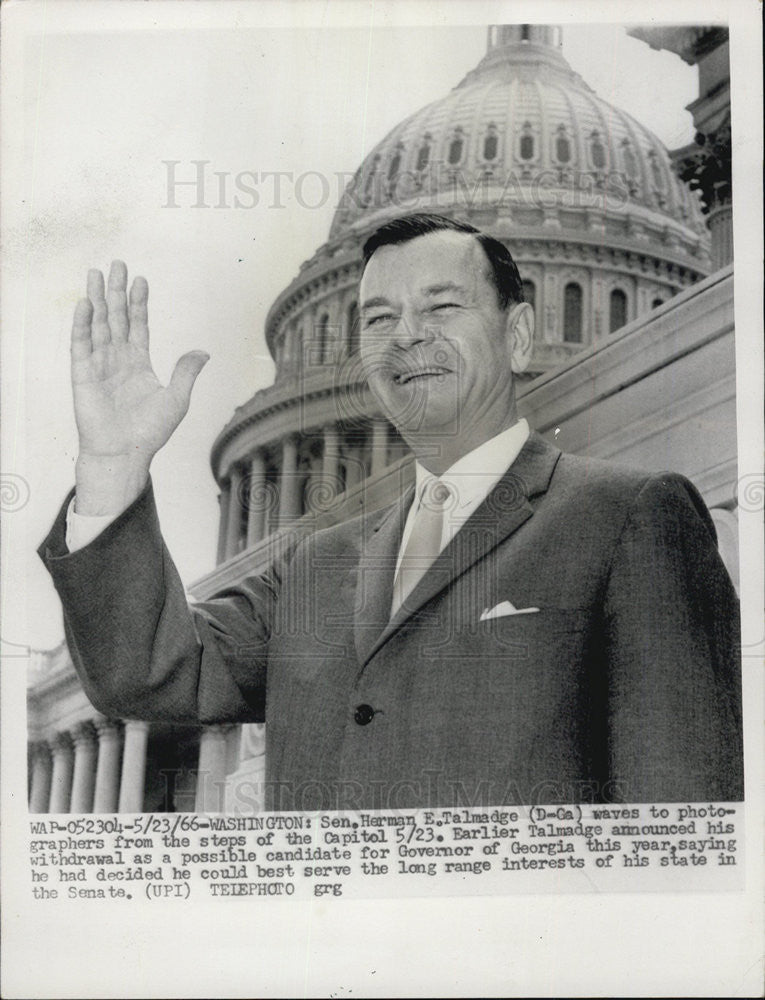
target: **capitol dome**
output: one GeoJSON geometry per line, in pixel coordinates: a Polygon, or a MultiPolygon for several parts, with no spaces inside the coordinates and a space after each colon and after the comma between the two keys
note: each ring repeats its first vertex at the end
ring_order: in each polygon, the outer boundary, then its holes
{"type": "Polygon", "coordinates": [[[506,243],[519,266],[526,300],[535,308],[537,327],[529,377],[554,369],[631,321],[646,314],[710,272],[709,239],[698,196],[674,174],[666,148],[646,127],[600,98],[568,64],[560,52],[561,29],[555,26],[500,25],[489,27],[486,57],[450,93],[408,117],[377,144],[355,173],[336,210],[328,238],[274,302],[266,320],[266,340],[277,367],[274,385],[258,392],[234,414],[213,445],[212,470],[222,490],[221,559],[229,558],[304,514],[321,512],[334,498],[370,481],[409,451],[370,394],[360,367],[357,292],[363,242],[381,223],[397,215],[426,210],[466,221],[506,243]]]}
{"type": "Polygon", "coordinates": [[[485,58],[451,93],[418,111],[392,130],[364,160],[346,191],[331,228],[330,240],[377,225],[403,211],[452,211],[494,225],[501,217],[503,234],[511,241],[538,227],[581,233],[585,213],[584,227],[605,238],[645,238],[655,227],[667,227],[662,239],[698,265],[704,261],[706,231],[697,197],[674,174],[665,147],[647,128],[597,96],[560,54],[560,29],[554,26],[492,26],[485,58]],[[587,220],[586,211],[600,207],[608,214],[607,228],[596,214],[587,220]]]}

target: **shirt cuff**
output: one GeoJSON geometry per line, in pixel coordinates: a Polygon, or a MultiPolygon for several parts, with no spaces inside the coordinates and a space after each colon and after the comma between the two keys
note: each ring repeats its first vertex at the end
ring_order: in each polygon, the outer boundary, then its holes
{"type": "Polygon", "coordinates": [[[66,517],[66,534],[65,539],[68,550],[72,553],[83,548],[91,542],[111,523],[120,515],[95,515],[91,516],[77,514],[74,509],[75,501],[74,496],[68,505],[66,517]]]}

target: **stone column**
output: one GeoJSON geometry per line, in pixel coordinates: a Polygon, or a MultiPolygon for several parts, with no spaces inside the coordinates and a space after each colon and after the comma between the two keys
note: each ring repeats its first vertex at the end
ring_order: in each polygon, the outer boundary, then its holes
{"type": "Polygon", "coordinates": [[[219,509],[220,507],[218,542],[216,561],[218,565],[226,559],[226,546],[227,530],[229,511],[229,487],[225,486],[222,490],[219,496],[219,509]]]}
{"type": "Polygon", "coordinates": [[[53,766],[51,784],[51,792],[49,809],[50,813],[68,813],[70,809],[73,767],[73,756],[72,741],[68,733],[59,733],[54,738],[51,744],[53,759],[53,766]]]}
{"type": "Polygon", "coordinates": [[[280,526],[290,523],[300,515],[300,505],[299,484],[297,472],[297,440],[294,435],[289,435],[283,440],[282,455],[282,463],[279,484],[280,503],[279,508],[279,522],[280,526]]]}
{"type": "Polygon", "coordinates": [[[248,548],[256,544],[263,539],[264,535],[266,505],[268,498],[265,487],[265,477],[266,473],[265,460],[262,451],[257,451],[250,461],[250,472],[247,529],[247,537],[246,544],[248,548]]]}
{"type": "Polygon", "coordinates": [[[720,269],[733,261],[732,203],[717,204],[709,213],[708,220],[711,239],[711,256],[713,269],[720,269]]]}
{"type": "Polygon", "coordinates": [[[134,720],[130,720],[125,722],[125,735],[118,807],[118,811],[128,813],[140,812],[143,808],[146,756],[149,728],[149,722],[134,720]]]}
{"type": "Polygon", "coordinates": [[[229,559],[238,553],[239,547],[241,524],[241,498],[240,494],[243,475],[240,467],[233,466],[230,475],[229,500],[226,533],[225,558],[229,559]]]}
{"type": "Polygon", "coordinates": [[[340,493],[339,468],[340,446],[339,435],[336,425],[331,424],[324,426],[323,437],[324,437],[322,467],[322,478],[327,497],[335,497],[340,493]]]}
{"type": "Polygon", "coordinates": [[[97,813],[113,813],[117,811],[119,798],[121,743],[121,736],[119,724],[106,719],[96,721],[95,725],[98,735],[98,756],[96,772],[93,811],[97,813]]]}
{"type": "Polygon", "coordinates": [[[346,465],[345,488],[346,492],[357,485],[362,481],[364,473],[360,457],[361,453],[361,448],[355,445],[351,447],[346,446],[346,465]]]}
{"type": "Polygon", "coordinates": [[[71,804],[70,808],[72,813],[92,813],[95,782],[97,750],[95,726],[90,722],[84,722],[73,728],[72,735],[74,746],[74,766],[72,786],[71,804]]]}
{"type": "Polygon", "coordinates": [[[32,772],[29,806],[29,812],[37,814],[47,812],[49,807],[51,789],[52,769],[52,762],[50,750],[46,743],[42,742],[33,745],[32,772]]]}
{"type": "Polygon", "coordinates": [[[205,728],[201,735],[195,805],[195,813],[211,812],[220,812],[224,810],[225,798],[226,764],[226,733],[228,727],[214,725],[205,728]]]}
{"type": "Polygon", "coordinates": [[[380,472],[386,466],[387,460],[388,422],[383,418],[373,418],[372,425],[372,441],[371,474],[373,476],[380,472]]]}
{"type": "Polygon", "coordinates": [[[318,307],[312,303],[305,311],[306,323],[305,328],[308,332],[304,336],[302,350],[302,368],[310,373],[320,364],[320,344],[318,338],[317,324],[320,313],[318,307]]]}
{"type": "Polygon", "coordinates": [[[242,725],[240,735],[239,762],[235,770],[227,776],[225,810],[227,814],[240,815],[254,815],[262,812],[265,806],[265,725],[254,723],[242,725]]]}

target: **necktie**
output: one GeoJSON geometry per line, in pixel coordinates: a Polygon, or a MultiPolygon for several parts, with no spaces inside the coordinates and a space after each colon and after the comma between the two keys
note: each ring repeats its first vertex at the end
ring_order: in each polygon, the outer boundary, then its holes
{"type": "Polygon", "coordinates": [[[435,478],[428,479],[421,491],[419,508],[414,519],[411,533],[405,549],[394,581],[391,617],[396,613],[436,559],[440,552],[444,517],[444,513],[451,495],[449,487],[435,478]]]}

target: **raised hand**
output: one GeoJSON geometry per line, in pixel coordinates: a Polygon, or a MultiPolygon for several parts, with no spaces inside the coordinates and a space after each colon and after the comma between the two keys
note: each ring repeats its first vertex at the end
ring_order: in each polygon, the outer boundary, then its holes
{"type": "Polygon", "coordinates": [[[89,271],[86,298],[79,301],[75,310],[71,346],[73,395],[80,446],[77,468],[76,511],[83,514],[115,514],[125,508],[143,489],[153,455],[166,443],[188,410],[191,390],[209,355],[199,350],[181,356],[167,386],[162,387],[150,363],[147,314],[148,286],[144,278],[134,278],[128,300],[126,264],[116,260],[111,267],[106,289],[101,271],[89,271]]]}

